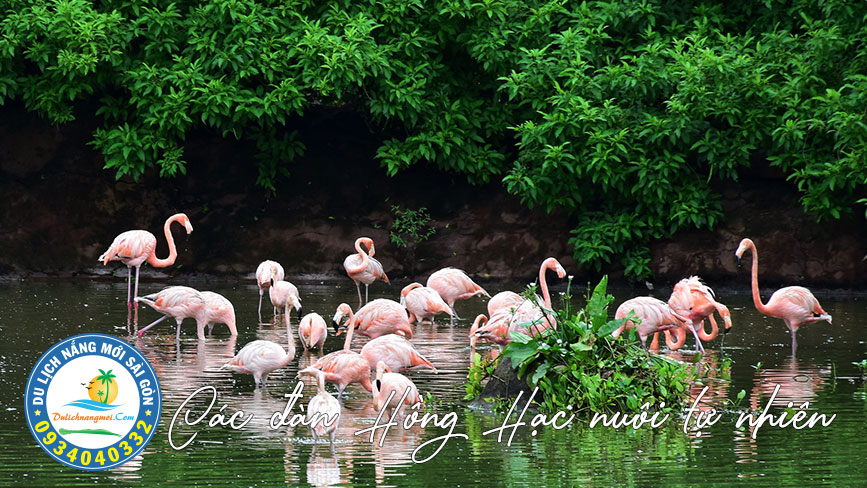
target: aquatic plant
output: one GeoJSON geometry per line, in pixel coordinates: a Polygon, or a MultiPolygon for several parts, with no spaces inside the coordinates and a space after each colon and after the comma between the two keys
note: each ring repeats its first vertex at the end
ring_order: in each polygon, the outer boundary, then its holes
{"type": "Polygon", "coordinates": [[[640,344],[632,331],[618,339],[612,338],[611,333],[622,325],[626,319],[609,320],[608,309],[614,298],[608,292],[606,275],[587,297],[587,305],[573,313],[569,304],[571,298],[569,290],[564,297],[565,308],[549,311],[557,319],[557,327],[535,337],[512,332],[511,341],[503,351],[503,356],[510,358],[519,376],[528,380],[531,386],[538,386],[541,394],[538,401],[543,409],[550,411],[569,409],[579,412],[637,411],[645,404],[666,411],[679,409],[687,395],[689,384],[697,373],[693,366],[681,363],[663,355],[649,354],[640,344]]]}
{"type": "Polygon", "coordinates": [[[414,274],[415,258],[415,251],[418,244],[427,240],[436,232],[436,228],[430,224],[431,218],[426,208],[422,207],[416,210],[408,208],[404,209],[397,205],[392,205],[391,208],[394,218],[389,235],[391,242],[400,248],[405,248],[406,262],[410,270],[410,274],[414,274]]]}

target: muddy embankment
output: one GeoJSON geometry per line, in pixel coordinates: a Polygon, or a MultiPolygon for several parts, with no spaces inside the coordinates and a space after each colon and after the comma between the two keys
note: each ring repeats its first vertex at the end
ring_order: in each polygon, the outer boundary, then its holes
{"type": "MultiPolygon", "coordinates": [[[[389,179],[373,158],[377,141],[361,120],[344,114],[323,113],[305,118],[300,137],[307,147],[306,155],[290,166],[291,178],[280,181],[276,196],[269,197],[255,185],[254,147],[204,132],[191,135],[186,144],[187,176],[161,180],[154,171],[137,183],[126,179],[116,181],[113,172],[103,170],[101,157],[88,146],[94,124],[84,121],[55,127],[15,106],[0,108],[0,275],[15,278],[103,276],[120,270],[119,263],[105,268],[95,261],[118,233],[131,229],[147,229],[159,236],[158,256],[168,253],[162,234],[164,218],[176,212],[187,212],[196,230],[189,236],[175,228],[180,257],[174,267],[157,271],[145,265],[141,272],[152,275],[244,278],[251,276],[261,259],[279,260],[291,276],[343,277],[342,262],[358,236],[367,235],[377,242],[377,255],[392,278],[425,278],[432,270],[445,266],[461,267],[479,279],[530,280],[544,257],[555,256],[580,280],[598,280],[596,271],[578,269],[567,241],[572,223],[567,215],[528,211],[497,182],[481,186],[469,186],[460,175],[445,174],[428,165],[420,165],[389,179]],[[417,247],[414,260],[388,240],[393,218],[391,205],[429,209],[437,234],[417,247]]],[[[861,260],[867,250],[867,227],[860,211],[847,220],[818,223],[803,211],[794,188],[779,175],[767,171],[721,187],[727,219],[713,231],[689,231],[652,245],[654,280],[663,287],[686,275],[698,274],[714,285],[735,285],[748,281],[748,269],[737,269],[733,253],[741,237],[750,236],[757,242],[761,255],[762,284],[798,284],[831,288],[867,288],[867,264],[861,260]]],[[[614,265],[604,270],[615,280],[622,278],[622,269],[614,265]]]]}

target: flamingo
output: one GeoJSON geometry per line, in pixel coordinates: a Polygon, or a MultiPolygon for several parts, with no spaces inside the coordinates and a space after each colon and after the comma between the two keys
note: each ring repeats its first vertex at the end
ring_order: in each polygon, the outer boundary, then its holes
{"type": "Polygon", "coordinates": [[[221,369],[229,370],[234,372],[253,375],[256,387],[265,386],[268,375],[277,370],[286,366],[294,359],[296,350],[289,320],[288,302],[284,307],[284,321],[287,332],[287,347],[285,351],[282,346],[272,341],[264,340],[256,340],[247,344],[229,361],[223,365],[221,369]]]}
{"type": "Polygon", "coordinates": [[[509,334],[510,316],[502,310],[498,310],[496,314],[492,315],[492,322],[488,317],[483,314],[479,314],[475,319],[468,333],[468,337],[470,337],[471,351],[471,363],[475,355],[477,343],[480,340],[499,345],[501,348],[509,343],[509,334]]]}
{"type": "Polygon", "coordinates": [[[346,257],[344,261],[344,268],[351,279],[355,282],[357,289],[359,301],[359,308],[368,301],[368,289],[369,285],[379,279],[389,284],[389,280],[380,262],[373,258],[375,251],[374,242],[371,238],[365,237],[359,237],[355,242],[355,248],[358,254],[353,254],[346,257]],[[360,283],[365,283],[365,298],[362,304],[360,289],[360,283]],[[364,252],[362,245],[363,243],[369,250],[369,254],[364,252]]]}
{"type": "Polygon", "coordinates": [[[163,268],[173,265],[177,257],[177,250],[170,229],[172,222],[180,222],[185,228],[188,235],[194,230],[188,218],[184,213],[178,213],[168,218],[164,225],[164,231],[169,249],[169,256],[164,259],[157,258],[155,254],[157,239],[152,233],[144,230],[134,230],[123,232],[116,237],[108,249],[97,259],[106,265],[111,261],[119,260],[128,267],[128,296],[127,303],[129,312],[135,302],[136,317],[137,321],[138,301],[133,300],[138,297],[139,275],[141,265],[146,262],[157,268],[163,268]],[[136,267],[135,292],[131,299],[132,267],[136,267]]]}
{"type": "Polygon", "coordinates": [[[306,315],[300,320],[299,329],[299,338],[306,352],[308,348],[312,349],[314,346],[318,346],[320,354],[323,354],[323,349],[327,336],[327,325],[324,319],[318,313],[311,313],[306,315]]]}
{"type": "MultiPolygon", "coordinates": [[[[687,319],[673,311],[667,303],[652,297],[636,297],[622,303],[615,313],[615,319],[623,319],[629,316],[630,312],[634,313],[640,321],[637,327],[640,339],[645,347],[647,337],[657,332],[661,332],[682,325],[687,319]]],[[[632,320],[627,320],[623,325],[612,333],[613,337],[618,338],[625,330],[629,330],[637,325],[632,320]]]]}
{"type": "Polygon", "coordinates": [[[200,293],[204,301],[205,318],[208,328],[209,336],[212,332],[213,328],[216,323],[223,323],[227,325],[232,336],[236,336],[237,332],[234,308],[231,302],[223,296],[217,293],[209,291],[204,291],[200,293]]]}
{"type": "Polygon", "coordinates": [[[419,283],[415,282],[403,288],[401,292],[400,304],[405,306],[410,313],[409,322],[417,321],[419,325],[426,319],[430,319],[432,325],[435,325],[434,318],[438,313],[446,313],[451,315],[451,309],[435,289],[429,287],[425,287],[419,283]]]}
{"type": "Polygon", "coordinates": [[[148,330],[158,323],[169,317],[175,318],[177,324],[177,340],[180,340],[180,329],[182,321],[186,318],[194,318],[197,323],[197,335],[199,340],[204,340],[204,329],[207,322],[204,297],[198,291],[192,288],[183,286],[174,286],[166,288],[155,294],[135,298],[136,302],[143,302],[164,316],[136,332],[139,338],[148,330]]]}
{"type": "Polygon", "coordinates": [[[351,319],[355,326],[358,333],[373,339],[386,334],[396,334],[408,338],[412,338],[413,330],[408,318],[406,309],[397,302],[386,299],[375,299],[359,309],[351,319]]]}
{"type": "MultiPolygon", "coordinates": [[[[725,328],[723,333],[727,333],[731,326],[731,314],[726,306],[716,301],[714,291],[702,282],[696,275],[682,280],[675,285],[668,302],[672,310],[687,319],[686,325],[693,330],[697,348],[704,353],[701,341],[707,341],[715,339],[719,333],[719,328],[713,315],[714,310],[718,312],[723,319],[725,328]],[[707,332],[704,327],[704,319],[708,319],[711,324],[711,333],[707,332]]],[[[658,334],[654,334],[654,339],[650,349],[656,344],[658,334]]]]}
{"type": "Polygon", "coordinates": [[[352,311],[347,303],[340,303],[333,319],[334,329],[338,329],[344,317],[348,317],[348,329],[343,350],[333,352],[321,357],[314,363],[300,371],[299,374],[318,375],[318,371],[322,371],[326,382],[338,385],[338,399],[342,399],[342,394],[346,386],[351,383],[360,383],[368,392],[373,389],[370,379],[371,370],[368,361],[358,353],[350,350],[351,340],[355,326],[352,311]]]}
{"type": "Polygon", "coordinates": [[[503,291],[493,296],[488,303],[487,307],[488,315],[492,315],[500,309],[517,308],[525,299],[517,293],[510,291],[503,291]]]}
{"type": "Polygon", "coordinates": [[[395,334],[387,334],[371,340],[362,347],[361,354],[368,362],[372,370],[380,360],[385,363],[392,371],[399,372],[418,366],[424,366],[429,368],[436,374],[437,370],[431,362],[419,353],[408,340],[395,334]]]}
{"type": "Polygon", "coordinates": [[[447,304],[451,310],[452,322],[458,317],[454,308],[455,301],[470,298],[477,295],[491,296],[486,291],[470,279],[465,272],[459,269],[449,267],[434,272],[427,280],[426,286],[436,290],[447,304]]]}
{"type": "MultiPolygon", "coordinates": [[[[256,276],[259,293],[258,315],[260,325],[262,322],[261,310],[262,298],[265,290],[270,288],[272,281],[282,281],[285,276],[284,269],[279,263],[269,260],[265,260],[257,267],[256,276]]],[[[276,305],[274,308],[274,315],[278,314],[276,305]]]]}
{"type": "Polygon", "coordinates": [[[341,411],[341,406],[339,401],[326,391],[325,386],[325,376],[322,371],[316,370],[316,378],[318,393],[308,402],[306,417],[306,421],[310,422],[310,427],[315,443],[321,437],[329,436],[331,447],[333,445],[339,422],[341,411]],[[318,413],[319,419],[316,423],[312,423],[318,413]]]}
{"type": "Polygon", "coordinates": [[[537,335],[550,328],[556,328],[556,320],[546,312],[552,310],[552,304],[546,278],[546,270],[554,270],[560,279],[566,276],[565,270],[556,258],[548,257],[541,264],[538,277],[539,281],[539,286],[542,292],[542,308],[530,301],[526,301],[514,310],[509,330],[521,332],[526,335],[537,335]],[[533,324],[528,328],[525,324],[533,324]]]}
{"type": "Polygon", "coordinates": [[[423,402],[414,383],[402,374],[393,372],[389,368],[383,361],[377,362],[376,377],[372,393],[374,408],[378,410],[384,409],[389,407],[401,409],[403,404],[410,405],[423,402]],[[401,403],[404,393],[409,391],[402,405],[401,403]],[[395,393],[389,402],[389,394],[395,393]]]}
{"type": "MultiPolygon", "coordinates": [[[[302,308],[301,301],[297,287],[291,283],[286,281],[276,281],[272,280],[269,289],[269,297],[273,306],[279,309],[283,309],[287,314],[290,306],[296,310],[297,318],[300,320],[302,316],[302,308]]],[[[287,316],[286,321],[292,322],[287,316]]]]}
{"type": "Polygon", "coordinates": [[[796,352],[797,347],[796,334],[799,327],[805,324],[820,321],[825,321],[832,324],[832,316],[826,313],[811,292],[806,288],[798,286],[792,286],[781,288],[773,293],[767,304],[762,304],[757,280],[758,268],[758,257],[756,247],[752,240],[745,238],[740,243],[736,253],[739,262],[745,252],[750,249],[753,254],[751,277],[752,296],[756,310],[765,315],[782,319],[790,331],[792,339],[792,354],[796,352]]]}

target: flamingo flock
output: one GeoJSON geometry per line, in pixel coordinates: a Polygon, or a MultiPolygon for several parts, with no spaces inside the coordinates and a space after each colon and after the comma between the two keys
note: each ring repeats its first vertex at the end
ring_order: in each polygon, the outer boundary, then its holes
{"type": "MultiPolygon", "coordinates": [[[[321,413],[324,418],[339,414],[345,389],[355,383],[372,395],[374,407],[398,409],[421,402],[422,398],[414,383],[401,373],[421,368],[437,373],[437,367],[416,349],[412,341],[415,327],[434,323],[436,315],[447,314],[452,327],[459,318],[454,303],[474,297],[488,297],[487,314],[478,314],[467,333],[472,355],[480,341],[504,347],[516,333],[534,336],[558,327],[546,276],[550,270],[562,280],[567,272],[555,257],[544,258],[538,272],[538,295],[526,297],[512,291],[503,291],[492,296],[460,269],[448,267],[432,273],[424,285],[414,281],[399,292],[398,301],[380,297],[369,302],[369,286],[376,281],[390,282],[381,263],[374,258],[375,244],[370,237],[360,237],[354,242],[355,254],[348,255],[343,263],[347,276],[355,283],[359,302],[355,313],[347,303],[339,304],[330,323],[335,335],[346,334],[342,349],[323,355],[329,326],[320,313],[302,314],[300,289],[285,279],[285,270],[277,261],[264,260],[255,272],[259,295],[257,318],[262,326],[262,299],[266,290],[274,310],[274,322],[286,326],[286,347],[270,340],[255,340],[243,346],[221,369],[253,376],[256,388],[264,388],[269,375],[289,365],[297,358],[290,312],[294,309],[298,319],[298,336],[305,354],[320,354],[297,372],[298,377],[310,376],[318,388],[308,407],[308,416],[321,413]],[[352,348],[354,334],[369,338],[358,353],[352,348]],[[336,400],[325,388],[325,383],[335,384],[338,392],[336,400]],[[366,285],[363,299],[360,285],[366,285]]],[[[197,339],[205,341],[205,327],[211,335],[215,324],[226,324],[232,337],[238,334],[234,307],[228,299],[216,293],[183,286],[173,286],[139,297],[139,268],[145,261],[155,267],[172,266],[178,255],[170,229],[175,221],[192,233],[192,226],[186,214],[172,215],[163,226],[170,253],[166,259],[155,258],[156,238],[145,230],[122,232],[98,259],[104,263],[119,261],[128,267],[128,313],[135,308],[137,330],[138,304],[143,303],[163,316],[136,332],[139,337],[162,321],[172,317],[176,324],[176,340],[180,341],[182,321],[187,318],[195,319],[197,339]],[[132,285],[132,267],[137,268],[134,292],[132,285]]],[[[731,313],[701,279],[693,275],[676,283],[667,302],[653,297],[635,297],[621,303],[614,315],[624,323],[611,334],[615,339],[634,327],[644,347],[651,336],[650,351],[659,349],[660,334],[664,334],[666,346],[673,351],[684,346],[688,333],[693,336],[697,351],[705,352],[704,344],[732,328],[731,313]],[[713,314],[721,316],[721,329],[713,314]],[[705,329],[705,321],[710,322],[710,333],[705,329]]],[[[761,301],[758,285],[758,255],[754,242],[744,238],[735,252],[739,262],[745,253],[752,252],[751,287],[755,308],[765,315],[782,319],[791,334],[793,354],[797,346],[796,333],[806,323],[832,320],[809,290],[794,285],[775,291],[766,304],[761,301]]],[[[337,422],[312,426],[314,438],[330,437],[332,445],[337,422]]]]}

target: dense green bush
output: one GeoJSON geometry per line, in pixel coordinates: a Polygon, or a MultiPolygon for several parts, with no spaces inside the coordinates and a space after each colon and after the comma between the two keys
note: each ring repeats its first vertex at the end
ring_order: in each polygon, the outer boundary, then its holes
{"type": "Polygon", "coordinates": [[[163,177],[185,172],[184,139],[192,129],[206,127],[229,137],[256,142],[260,185],[273,191],[275,182],[305,148],[290,124],[320,105],[363,113],[380,132],[379,158],[389,175],[421,162],[464,175],[473,183],[499,179],[528,205],[567,210],[578,222],[571,239],[578,262],[588,266],[619,260],[633,279],[649,275],[648,242],[687,228],[710,228],[724,216],[713,183],[733,181],[753,161],[766,161],[782,170],[802,194],[802,204],[819,218],[836,218],[851,211],[867,186],[867,24],[863,7],[840,0],[811,0],[748,2],[621,0],[604,1],[422,0],[317,2],[313,0],[278,1],[216,0],[207,2],[165,1],[8,0],[0,2],[0,104],[14,98],[56,123],[72,122],[76,105],[96,101],[102,126],[94,133],[93,144],[118,177],[158,170],[163,177]]]}
{"type": "Polygon", "coordinates": [[[531,386],[538,386],[541,396],[538,403],[549,411],[572,409],[577,412],[637,411],[646,403],[667,411],[680,409],[696,372],[693,366],[680,363],[663,355],[649,354],[639,343],[634,332],[615,340],[610,334],[623,325],[626,319],[608,320],[608,308],[614,297],[607,293],[607,275],[595,288],[588,298],[586,307],[573,313],[569,306],[570,300],[569,291],[564,299],[565,309],[551,311],[559,326],[533,338],[520,333],[512,332],[511,341],[504,349],[503,356],[510,358],[520,377],[527,378],[531,386]]]}

